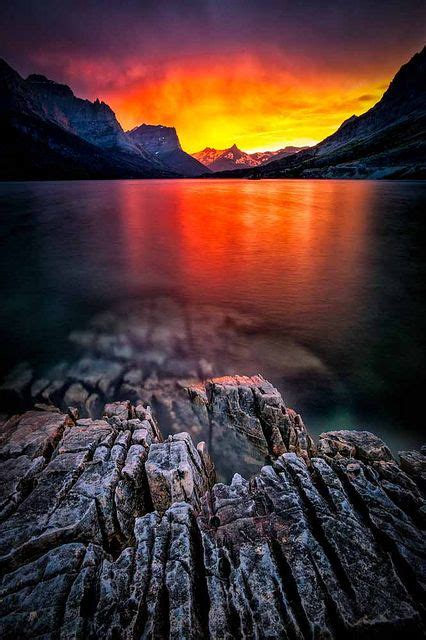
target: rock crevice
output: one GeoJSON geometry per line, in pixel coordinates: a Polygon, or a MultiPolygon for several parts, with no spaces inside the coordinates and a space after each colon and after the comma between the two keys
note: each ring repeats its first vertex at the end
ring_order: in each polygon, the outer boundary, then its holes
{"type": "Polygon", "coordinates": [[[122,401],[106,404],[101,419],[79,418],[77,412],[31,411],[5,420],[0,433],[2,528],[0,539],[1,566],[0,631],[2,638],[158,638],[187,639],[288,638],[357,638],[424,637],[425,544],[424,539],[424,455],[419,452],[403,452],[400,465],[382,441],[368,432],[332,431],[321,435],[316,446],[299,416],[285,405],[277,390],[260,376],[214,379],[187,390],[188,404],[210,421],[214,439],[216,429],[233,431],[263,450],[267,464],[248,480],[236,473],[229,484],[216,483],[213,464],[203,442],[195,446],[187,433],[175,433],[164,440],[149,406],[122,401]]]}

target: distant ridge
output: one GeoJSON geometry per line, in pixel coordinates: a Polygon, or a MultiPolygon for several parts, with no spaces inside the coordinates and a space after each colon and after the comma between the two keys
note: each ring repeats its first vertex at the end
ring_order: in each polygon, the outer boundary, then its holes
{"type": "Polygon", "coordinates": [[[236,144],[224,150],[219,150],[208,147],[201,151],[191,155],[212,171],[224,171],[228,170],[250,168],[260,166],[275,159],[282,158],[307,148],[308,147],[299,147],[289,146],[275,151],[257,152],[250,154],[240,150],[236,144]]]}

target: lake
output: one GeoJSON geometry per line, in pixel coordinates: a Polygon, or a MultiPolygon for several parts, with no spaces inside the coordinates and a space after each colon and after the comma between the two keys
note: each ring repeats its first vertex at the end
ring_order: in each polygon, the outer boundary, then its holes
{"type": "MultiPolygon", "coordinates": [[[[2,372],[23,359],[42,369],[71,356],[69,334],[88,325],[96,314],[133,305],[146,310],[157,299],[152,325],[161,323],[163,344],[173,339],[178,314],[192,324],[191,334],[197,358],[207,360],[207,373],[263,374],[279,388],[288,404],[299,411],[312,432],[345,427],[367,429],[384,436],[394,449],[422,445],[425,344],[425,259],[423,223],[426,199],[426,182],[279,180],[138,180],[122,181],[0,183],[1,289],[0,325],[2,344],[2,372]],[[239,318],[230,334],[224,329],[228,313],[239,318]]],[[[162,376],[162,357],[157,357],[157,374],[162,376]]]]}

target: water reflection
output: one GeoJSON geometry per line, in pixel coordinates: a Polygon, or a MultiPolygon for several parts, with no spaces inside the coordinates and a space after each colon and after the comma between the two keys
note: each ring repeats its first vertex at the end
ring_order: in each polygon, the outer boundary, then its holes
{"type": "MultiPolygon", "coordinates": [[[[247,374],[259,372],[269,376],[314,431],[337,426],[360,426],[384,433],[393,431],[395,446],[419,442],[420,385],[424,354],[424,254],[419,233],[426,196],[425,183],[333,181],[133,181],[2,184],[0,190],[2,250],[0,254],[1,285],[4,301],[0,311],[0,324],[3,340],[3,367],[25,358],[47,363],[69,354],[67,335],[75,328],[86,326],[95,312],[115,306],[120,301],[149,299],[163,291],[193,309],[207,303],[221,312],[235,309],[257,320],[256,339],[232,337],[238,343],[232,360],[229,356],[226,367],[247,374]]],[[[207,336],[193,325],[194,344],[202,351],[207,336]]]]}

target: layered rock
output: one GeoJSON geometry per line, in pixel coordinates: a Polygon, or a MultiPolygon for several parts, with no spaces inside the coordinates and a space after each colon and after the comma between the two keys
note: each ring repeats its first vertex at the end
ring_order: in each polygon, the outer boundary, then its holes
{"type": "Polygon", "coordinates": [[[253,444],[257,450],[264,454],[276,457],[285,452],[296,452],[307,460],[314,451],[313,441],[307,432],[300,415],[286,406],[278,390],[261,376],[229,376],[210,380],[204,385],[195,385],[188,388],[189,396],[195,409],[201,412],[203,408],[210,423],[212,441],[224,431],[230,430],[241,436],[238,442],[253,444]]]}
{"type": "Polygon", "coordinates": [[[204,444],[195,447],[188,433],[175,434],[164,441],[149,406],[122,401],[106,404],[102,419],[78,418],[78,412],[32,411],[10,418],[1,427],[0,454],[5,482],[1,485],[2,503],[0,627],[1,638],[206,638],[355,638],[424,637],[423,609],[425,581],[424,500],[420,475],[426,459],[421,453],[403,452],[404,471],[381,440],[368,432],[336,431],[323,434],[315,447],[297,415],[286,407],[278,392],[262,377],[216,378],[188,392],[198,411],[205,411],[213,430],[219,427],[254,442],[266,451],[270,462],[248,481],[236,473],[230,484],[215,483],[213,466],[204,444]]]}
{"type": "Polygon", "coordinates": [[[151,494],[153,498],[153,507],[162,514],[174,503],[183,501],[189,503],[199,510],[201,497],[208,491],[214,477],[208,456],[201,442],[196,449],[189,435],[185,433],[181,433],[169,437],[165,442],[151,446],[145,467],[151,494]]]}

